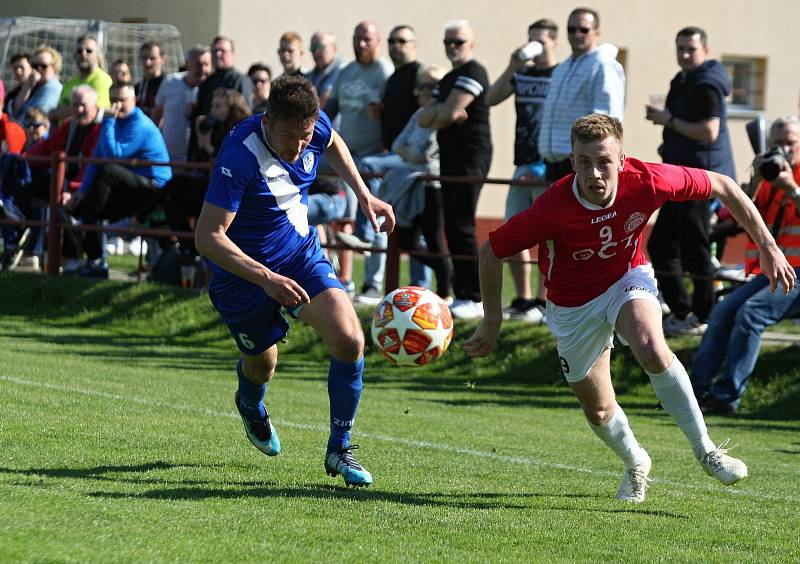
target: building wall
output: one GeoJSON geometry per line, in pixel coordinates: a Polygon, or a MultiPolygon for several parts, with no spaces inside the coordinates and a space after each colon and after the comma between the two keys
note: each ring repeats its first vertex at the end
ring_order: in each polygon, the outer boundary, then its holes
{"type": "MultiPolygon", "coordinates": [[[[663,2],[595,0],[586,4],[599,11],[603,41],[613,43],[626,51],[627,96],[625,114],[626,150],[647,160],[659,160],[656,150],[660,142],[661,128],[644,119],[644,108],[650,94],[666,93],[672,76],[679,70],[675,61],[674,35],[685,25],[698,25],[708,31],[712,56],[739,55],[767,57],[766,113],[768,117],[797,113],[800,76],[796,69],[796,57],[789,54],[800,52],[796,38],[796,22],[800,21],[800,3],[795,0],[776,0],[770,3],[770,15],[766,15],[764,5],[743,0],[707,0],[699,4],[691,0],[663,2]]],[[[551,17],[561,26],[557,53],[560,61],[570,53],[565,30],[567,15],[576,4],[546,2],[539,0],[491,2],[472,0],[432,2],[428,0],[407,0],[399,4],[374,1],[340,0],[336,2],[310,1],[303,4],[304,9],[283,10],[274,3],[246,3],[236,0],[221,0],[220,32],[236,39],[239,60],[262,60],[275,69],[280,69],[276,53],[278,38],[283,31],[292,30],[299,32],[306,42],[315,29],[326,29],[336,34],[340,55],[352,60],[351,36],[354,27],[361,19],[373,19],[378,23],[384,39],[393,25],[403,23],[411,25],[417,31],[419,60],[448,67],[441,41],[445,20],[465,17],[473,22],[476,39],[476,58],[486,66],[493,81],[504,70],[511,51],[526,42],[528,24],[541,17],[551,17]],[[275,9],[282,10],[279,18],[273,15],[275,9]]],[[[511,99],[492,109],[492,132],[495,149],[491,176],[509,177],[513,170],[513,138],[514,116],[513,103],[511,99]]],[[[730,118],[739,181],[745,179],[753,154],[746,137],[744,125],[752,116],[730,118]]],[[[480,202],[479,215],[498,218],[503,215],[505,187],[486,185],[480,202]]],[[[309,52],[304,59],[307,66],[314,65],[309,52]]]]}
{"type": "MultiPolygon", "coordinates": [[[[243,69],[259,59],[280,70],[276,52],[279,35],[286,30],[298,31],[306,42],[315,29],[326,29],[336,35],[342,57],[352,59],[351,33],[361,19],[375,19],[385,37],[392,26],[401,23],[410,24],[417,31],[419,59],[448,67],[441,42],[445,20],[465,17],[474,23],[477,44],[476,58],[486,66],[493,80],[503,71],[511,51],[525,42],[528,24],[541,17],[552,17],[561,27],[557,53],[560,61],[570,53],[565,31],[566,19],[574,4],[546,2],[539,0],[488,2],[476,0],[451,1],[407,0],[399,4],[372,0],[307,1],[293,5],[275,2],[247,2],[240,0],[191,1],[119,0],[30,0],[22,4],[8,0],[0,0],[0,14],[97,18],[115,21],[128,17],[143,17],[152,22],[170,23],[181,29],[185,48],[196,42],[208,42],[217,32],[231,37],[236,44],[238,68],[243,69]]],[[[763,56],[767,58],[766,115],[772,117],[798,112],[800,75],[797,71],[797,23],[800,19],[800,3],[795,0],[773,0],[767,5],[741,0],[674,0],[670,2],[647,2],[640,0],[595,0],[587,4],[600,11],[602,41],[614,43],[626,51],[627,94],[625,115],[626,151],[645,159],[656,160],[661,129],[644,120],[644,107],[650,94],[666,93],[670,79],[677,71],[674,50],[674,35],[682,26],[699,25],[708,31],[712,56],[729,55],[763,56]]],[[[513,102],[509,100],[492,110],[492,132],[495,149],[491,176],[509,177],[513,169],[513,102]]],[[[745,179],[752,155],[743,126],[752,115],[730,119],[739,181],[745,179]]],[[[480,202],[479,216],[502,217],[505,187],[486,186],[480,202]]],[[[304,59],[307,68],[313,65],[309,52],[304,59]]]]}

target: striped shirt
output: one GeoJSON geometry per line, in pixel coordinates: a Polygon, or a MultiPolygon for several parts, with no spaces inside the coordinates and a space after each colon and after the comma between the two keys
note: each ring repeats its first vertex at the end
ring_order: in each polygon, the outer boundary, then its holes
{"type": "Polygon", "coordinates": [[[571,126],[577,119],[593,113],[607,114],[622,120],[623,116],[625,88],[625,78],[623,68],[616,60],[617,48],[611,45],[605,44],[587,53],[574,58],[570,56],[561,64],[557,66],[552,76],[552,82],[545,103],[539,134],[539,151],[545,160],[554,162],[568,158],[571,152],[571,126]]]}

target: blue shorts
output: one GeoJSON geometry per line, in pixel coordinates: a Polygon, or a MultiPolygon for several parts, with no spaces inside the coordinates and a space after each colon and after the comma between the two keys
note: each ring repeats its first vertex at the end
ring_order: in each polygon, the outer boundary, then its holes
{"type": "MultiPolygon", "coordinates": [[[[249,355],[259,354],[284,338],[288,332],[289,325],[281,311],[281,306],[266,293],[263,288],[241,278],[232,275],[215,277],[209,287],[209,297],[228,328],[242,353],[249,355]]],[[[343,289],[330,262],[326,259],[317,241],[316,246],[307,253],[301,254],[292,262],[280,268],[278,273],[292,279],[302,286],[311,299],[328,288],[343,289]]],[[[291,311],[286,311],[293,317],[297,317],[301,308],[291,311]]]]}

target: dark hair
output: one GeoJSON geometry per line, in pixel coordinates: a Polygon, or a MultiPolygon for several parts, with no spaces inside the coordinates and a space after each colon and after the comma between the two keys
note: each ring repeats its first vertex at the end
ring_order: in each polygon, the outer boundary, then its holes
{"type": "Polygon", "coordinates": [[[268,75],[271,81],[273,74],[271,68],[267,65],[261,62],[253,63],[248,69],[247,74],[249,78],[254,72],[261,71],[265,71],[268,75]]]}
{"type": "Polygon", "coordinates": [[[529,34],[532,30],[539,29],[544,29],[549,31],[548,35],[549,35],[551,39],[556,39],[558,30],[558,25],[552,20],[547,18],[543,18],[534,22],[529,26],[528,30],[529,34]]]}
{"type": "Polygon", "coordinates": [[[676,38],[676,43],[679,37],[691,37],[695,35],[698,35],[702,44],[705,48],[707,45],[707,35],[705,31],[701,28],[694,26],[687,26],[682,29],[677,33],[676,38]]]}
{"type": "Polygon", "coordinates": [[[234,43],[229,37],[219,35],[214,37],[211,44],[212,46],[219,41],[226,41],[230,44],[231,50],[233,53],[235,50],[234,43]]]}
{"type": "Polygon", "coordinates": [[[16,53],[10,56],[9,64],[13,64],[22,59],[24,59],[30,62],[31,58],[30,54],[26,52],[19,52],[21,53],[16,53]]]}
{"type": "Polygon", "coordinates": [[[250,106],[241,93],[234,89],[218,88],[214,91],[213,96],[223,98],[229,110],[228,115],[223,126],[225,132],[229,131],[236,124],[252,114],[250,106]]]}
{"type": "Polygon", "coordinates": [[[113,83],[109,89],[109,91],[118,89],[129,88],[135,93],[135,86],[133,82],[119,81],[113,83]]]}
{"type": "Polygon", "coordinates": [[[287,120],[294,122],[305,122],[312,119],[316,119],[320,111],[317,93],[312,83],[303,77],[283,75],[273,82],[265,112],[266,116],[270,121],[287,120]]]}
{"type": "Polygon", "coordinates": [[[147,41],[140,46],[139,53],[142,54],[146,50],[155,48],[159,48],[159,54],[163,57],[163,49],[158,41],[147,41]]]}
{"type": "Polygon", "coordinates": [[[571,144],[574,145],[575,141],[579,140],[583,142],[590,141],[598,141],[608,137],[612,137],[618,141],[621,146],[623,139],[623,130],[621,121],[617,118],[602,114],[595,113],[580,118],[574,122],[571,131],[571,144]]]}
{"type": "Polygon", "coordinates": [[[585,7],[579,7],[574,9],[573,9],[568,18],[568,20],[574,16],[582,14],[588,14],[593,16],[595,24],[595,28],[600,28],[600,22],[599,15],[597,11],[593,9],[585,7]]]}
{"type": "Polygon", "coordinates": [[[117,65],[124,64],[130,66],[126,60],[121,58],[114,60],[111,64],[112,67],[117,65]]]}

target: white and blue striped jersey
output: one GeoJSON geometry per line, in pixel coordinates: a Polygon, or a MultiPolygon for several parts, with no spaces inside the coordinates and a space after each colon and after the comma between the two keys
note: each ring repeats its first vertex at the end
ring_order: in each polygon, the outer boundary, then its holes
{"type": "MultiPolygon", "coordinates": [[[[315,229],[309,228],[307,216],[308,190],[315,178],[320,157],[332,140],[332,126],[328,116],[320,111],[311,141],[295,163],[290,164],[282,160],[270,146],[262,124],[263,114],[254,115],[237,124],[226,137],[214,166],[205,201],[237,214],[227,231],[227,235],[244,253],[276,272],[300,254],[305,254],[317,245],[315,229]]],[[[214,275],[233,276],[211,262],[214,275]]]]}

